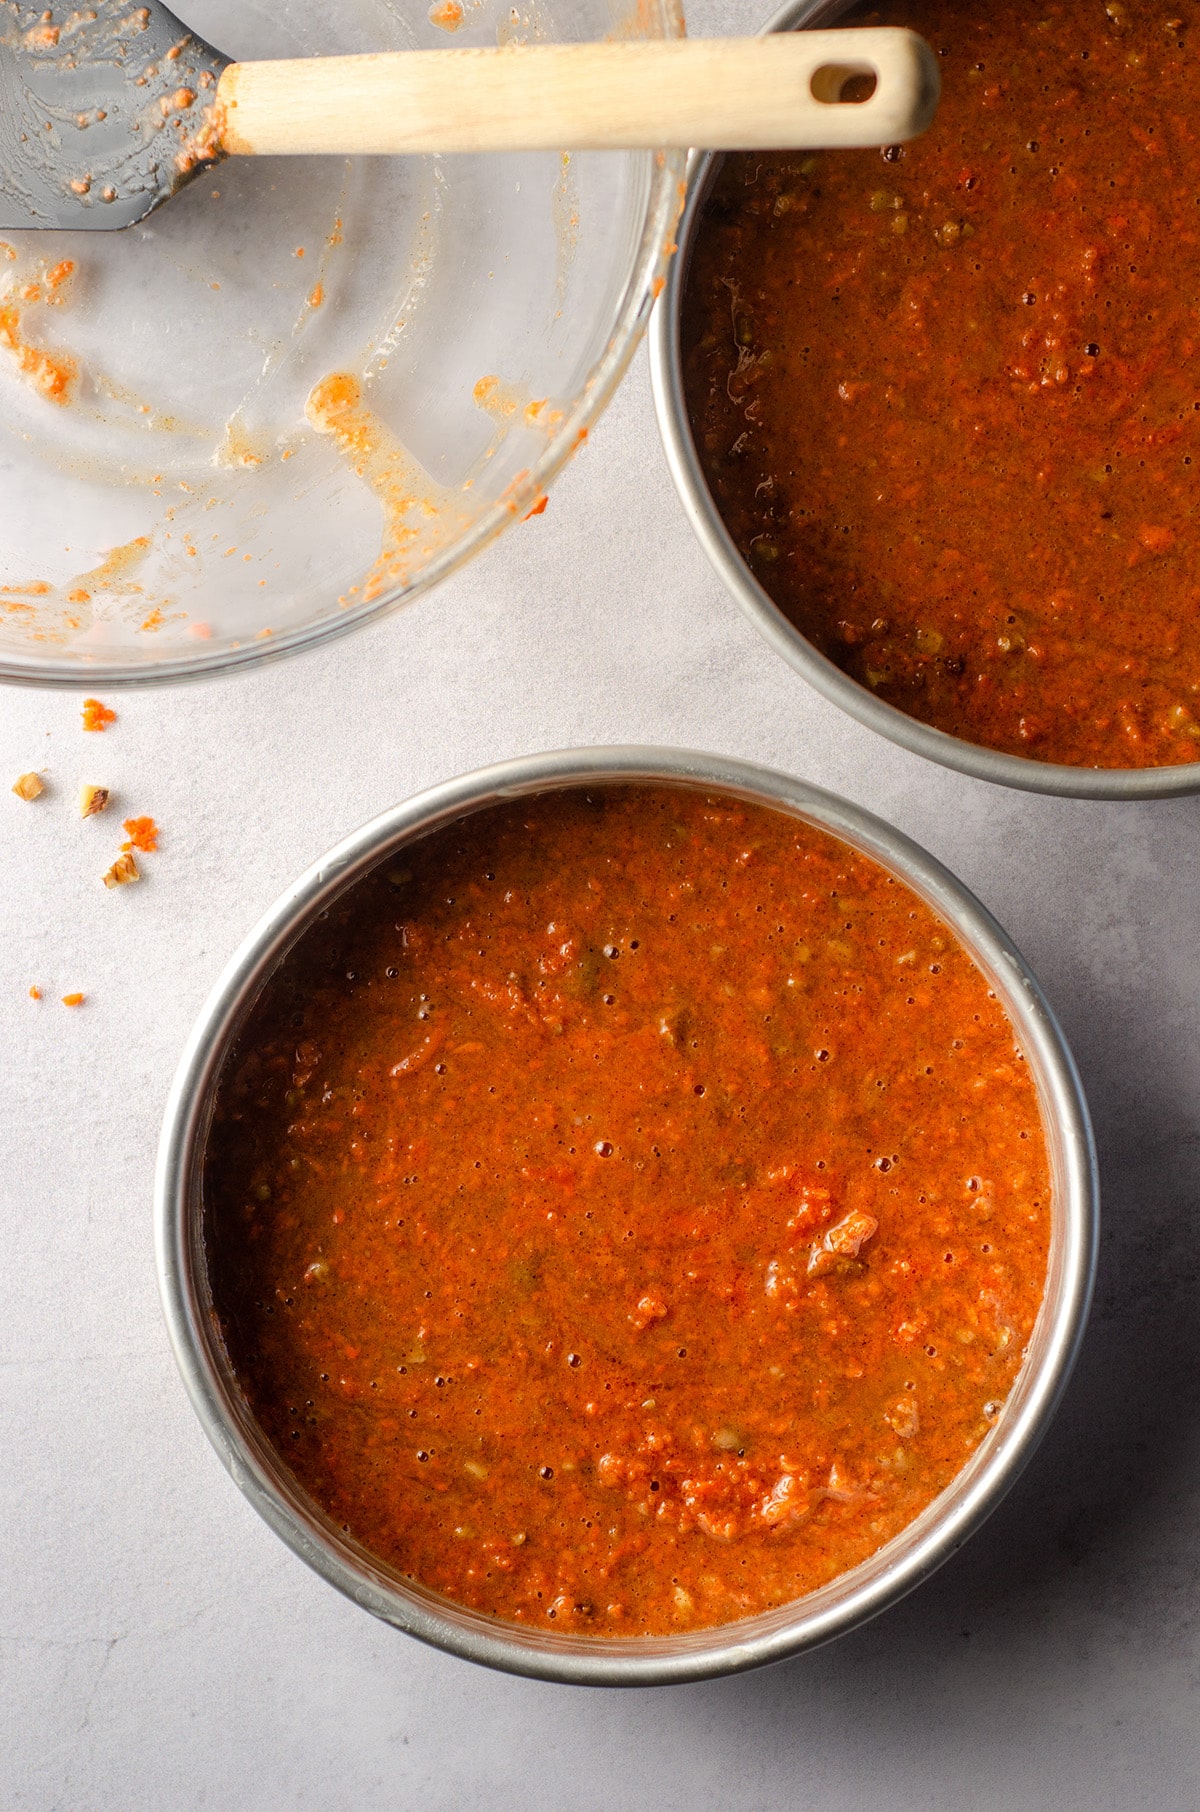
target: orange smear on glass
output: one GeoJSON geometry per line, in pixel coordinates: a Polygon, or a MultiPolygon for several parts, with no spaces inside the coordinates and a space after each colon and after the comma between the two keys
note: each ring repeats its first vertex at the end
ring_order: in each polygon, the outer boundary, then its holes
{"type": "Polygon", "coordinates": [[[66,404],[77,373],[75,363],[64,355],[55,355],[31,345],[22,337],[19,311],[10,303],[0,305],[0,345],[12,353],[22,374],[43,397],[58,404],[66,404]]]}
{"type": "Polygon", "coordinates": [[[363,602],[371,602],[392,586],[407,582],[413,557],[421,558],[422,531],[432,519],[440,518],[449,524],[456,505],[453,496],[435,483],[364,400],[360,381],[348,372],[328,375],[312,389],[306,405],[307,420],[318,433],[332,437],[340,456],[375,494],[385,515],[381,552],[362,586],[363,602]]]}

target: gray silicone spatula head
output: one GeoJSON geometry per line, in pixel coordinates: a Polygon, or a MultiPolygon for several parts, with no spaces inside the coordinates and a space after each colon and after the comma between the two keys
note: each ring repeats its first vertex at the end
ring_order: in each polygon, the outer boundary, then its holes
{"type": "Polygon", "coordinates": [[[215,119],[216,86],[228,60],[190,33],[167,8],[150,0],[94,0],[82,6],[31,6],[19,0],[0,0],[0,232],[34,228],[113,229],[135,224],[172,195],[194,172],[219,157],[215,119]]]}

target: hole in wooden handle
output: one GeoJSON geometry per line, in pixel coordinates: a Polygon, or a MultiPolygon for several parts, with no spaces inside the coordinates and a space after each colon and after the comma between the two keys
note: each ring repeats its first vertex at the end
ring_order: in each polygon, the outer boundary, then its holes
{"type": "Polygon", "coordinates": [[[870,99],[877,87],[876,72],[864,65],[831,65],[823,65],[813,73],[810,84],[811,93],[816,101],[826,104],[846,104],[859,105],[870,99]]]}

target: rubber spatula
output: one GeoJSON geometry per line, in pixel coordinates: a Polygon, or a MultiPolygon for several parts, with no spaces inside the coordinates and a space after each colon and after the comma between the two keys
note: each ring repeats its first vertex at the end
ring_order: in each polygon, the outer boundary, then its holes
{"type": "Polygon", "coordinates": [[[863,147],[901,142],[925,130],[940,92],[937,61],[923,39],[893,28],[812,31],[725,40],[649,40],[439,50],[232,64],[154,0],[93,0],[86,6],[50,8],[0,0],[0,228],[121,229],[144,218],[201,170],[228,155],[456,153],[514,150],[697,147],[718,149],[863,147]]]}

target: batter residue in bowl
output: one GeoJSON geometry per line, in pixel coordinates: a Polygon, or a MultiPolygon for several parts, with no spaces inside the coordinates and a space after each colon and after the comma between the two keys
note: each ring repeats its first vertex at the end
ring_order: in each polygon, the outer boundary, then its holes
{"type": "Polygon", "coordinates": [[[306,405],[307,419],[319,434],[332,436],[340,454],[377,497],[385,514],[381,551],[361,586],[352,586],[341,600],[346,605],[358,597],[369,603],[390,587],[406,582],[413,564],[428,553],[433,540],[463,530],[468,519],[461,495],[438,485],[416,462],[382,420],[366,404],[359,381],[349,373],[335,373],[322,380],[312,391],[306,405]]]}
{"type": "Polygon", "coordinates": [[[6,242],[0,242],[0,346],[9,354],[22,378],[48,402],[67,403],[77,376],[76,362],[67,354],[50,350],[31,341],[24,318],[31,307],[59,305],[62,290],[75,272],[74,260],[39,261],[33,274],[20,272],[16,249],[6,242]]]}
{"type": "Polygon", "coordinates": [[[684,791],[635,787],[548,795],[477,815],[404,851],[315,926],[266,988],[222,1079],[206,1163],[206,1237],[215,1302],[235,1374],[260,1424],[317,1505],[386,1563],[467,1605],[542,1627],[622,1636],[717,1624],[789,1602],[867,1558],[952,1481],[988,1432],[1018,1371],[1043,1292],[1050,1208],[1047,1160],[1034,1088],[1002,1008],[962,946],[909,890],[870,860],[784,814],[684,791]]]}
{"type": "Polygon", "coordinates": [[[1130,0],[1022,0],[1001,8],[901,0],[855,18],[916,27],[942,54],[943,100],[926,137],[885,151],[728,158],[699,231],[685,305],[685,377],[696,438],[714,499],[758,580],[814,645],[881,698],[944,732],[1007,752],[1087,767],[1148,767],[1200,760],[1200,390],[1195,373],[1200,336],[1200,188],[1191,55],[1195,5],[1164,11],[1130,0]]]}

